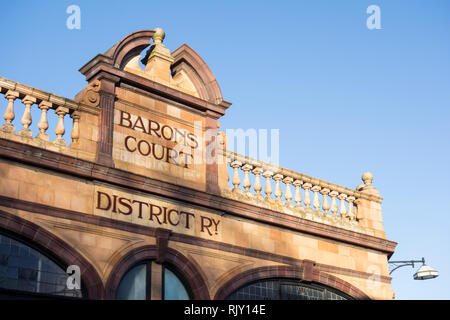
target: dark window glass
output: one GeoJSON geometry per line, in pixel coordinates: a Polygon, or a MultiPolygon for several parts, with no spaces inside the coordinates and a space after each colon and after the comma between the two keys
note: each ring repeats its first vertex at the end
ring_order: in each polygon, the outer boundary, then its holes
{"type": "Polygon", "coordinates": [[[226,300],[345,300],[350,299],[343,294],[337,293],[326,287],[315,284],[306,284],[299,281],[288,279],[270,279],[255,282],[244,286],[229,295],[226,300]]]}
{"type": "Polygon", "coordinates": [[[26,292],[71,297],[82,297],[82,290],[71,290],[67,288],[67,284],[68,274],[59,266],[54,262],[39,252],[25,244],[0,233],[0,288],[4,289],[15,290],[26,292]]]}
{"type": "MultiPolygon", "coordinates": [[[[147,300],[151,299],[151,261],[145,261],[131,268],[122,278],[116,293],[116,299],[123,300],[147,300]]],[[[163,266],[162,273],[163,288],[158,288],[161,290],[160,294],[164,300],[189,300],[190,298],[187,289],[180,278],[171,270],[163,266]]]]}
{"type": "Polygon", "coordinates": [[[185,287],[181,281],[173,272],[166,268],[164,268],[164,300],[189,300],[189,296],[187,291],[185,287]]]}
{"type": "Polygon", "coordinates": [[[134,267],[128,271],[122,279],[120,283],[117,291],[116,298],[120,300],[146,300],[147,268],[147,264],[141,264],[134,267]]]}

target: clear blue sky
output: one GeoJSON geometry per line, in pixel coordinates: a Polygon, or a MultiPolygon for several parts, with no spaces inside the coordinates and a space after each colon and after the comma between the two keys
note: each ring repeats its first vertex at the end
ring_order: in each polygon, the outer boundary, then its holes
{"type": "MultiPolygon", "coordinates": [[[[234,103],[221,122],[224,128],[280,128],[280,165],[316,177],[353,188],[360,183],[361,173],[368,170],[374,173],[374,184],[384,197],[383,210],[385,230],[389,239],[399,243],[393,259],[420,259],[423,255],[429,264],[441,273],[440,278],[422,282],[411,280],[415,269],[406,268],[395,271],[392,285],[398,299],[450,299],[450,246],[450,41],[450,1],[383,1],[379,0],[329,1],[74,1],[9,1],[2,3],[1,27],[0,76],[71,98],[85,86],[85,79],[77,70],[98,53],[102,53],[124,36],[137,30],[161,27],[166,31],[165,45],[172,50],[186,42],[205,59],[218,80],[225,98],[234,103]],[[66,25],[66,9],[71,3],[81,7],[81,30],[67,30],[66,25]],[[366,8],[373,3],[381,8],[381,30],[368,30],[366,26],[366,8]]],[[[1,110],[7,105],[3,100],[1,110]]]]}

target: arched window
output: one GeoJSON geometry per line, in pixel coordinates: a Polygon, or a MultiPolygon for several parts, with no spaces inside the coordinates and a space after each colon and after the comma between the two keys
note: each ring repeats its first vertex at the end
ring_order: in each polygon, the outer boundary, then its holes
{"type": "Polygon", "coordinates": [[[352,298],[342,293],[322,285],[310,283],[305,283],[295,279],[268,279],[258,281],[245,285],[234,292],[225,299],[228,300],[347,300],[352,298]]]}
{"type": "Polygon", "coordinates": [[[121,281],[116,294],[116,298],[119,300],[146,300],[148,295],[147,290],[147,285],[151,285],[150,284],[151,275],[149,271],[151,270],[150,264],[142,263],[130,269],[124,276],[121,281]]]}
{"type": "Polygon", "coordinates": [[[82,298],[82,291],[79,289],[70,289],[67,285],[67,281],[69,276],[62,267],[50,259],[33,246],[2,233],[0,233],[0,297],[14,297],[21,298],[26,297],[30,298],[35,295],[41,296],[45,295],[52,296],[71,297],[82,298]]]}
{"type": "Polygon", "coordinates": [[[127,271],[120,281],[116,294],[116,299],[121,300],[149,300],[153,298],[167,300],[188,300],[192,298],[189,290],[179,273],[175,269],[170,266],[157,264],[151,261],[145,261],[137,264],[127,271]]]}
{"type": "Polygon", "coordinates": [[[190,298],[185,286],[177,275],[168,268],[164,268],[164,282],[163,280],[164,286],[164,291],[163,300],[189,300],[190,298]]]}

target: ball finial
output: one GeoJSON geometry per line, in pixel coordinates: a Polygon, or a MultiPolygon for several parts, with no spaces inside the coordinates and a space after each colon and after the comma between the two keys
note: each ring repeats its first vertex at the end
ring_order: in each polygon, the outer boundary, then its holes
{"type": "Polygon", "coordinates": [[[161,28],[155,28],[154,31],[155,32],[152,38],[155,43],[155,44],[159,44],[163,42],[165,37],[165,33],[163,29],[161,28]]]}
{"type": "Polygon", "coordinates": [[[372,184],[373,178],[373,174],[370,172],[364,172],[362,175],[362,179],[364,183],[366,186],[370,186],[372,184]]]}

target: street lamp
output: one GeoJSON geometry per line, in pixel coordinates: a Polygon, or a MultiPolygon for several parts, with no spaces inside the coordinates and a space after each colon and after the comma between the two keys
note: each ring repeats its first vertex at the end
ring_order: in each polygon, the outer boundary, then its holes
{"type": "Polygon", "coordinates": [[[402,267],[407,266],[412,266],[414,269],[414,264],[417,263],[422,263],[422,265],[419,269],[414,275],[414,280],[426,280],[436,278],[439,276],[439,272],[435,270],[429,266],[425,265],[425,260],[423,257],[422,260],[418,260],[396,261],[389,261],[389,264],[392,264],[395,268],[390,271],[390,275],[396,270],[402,267]]]}

